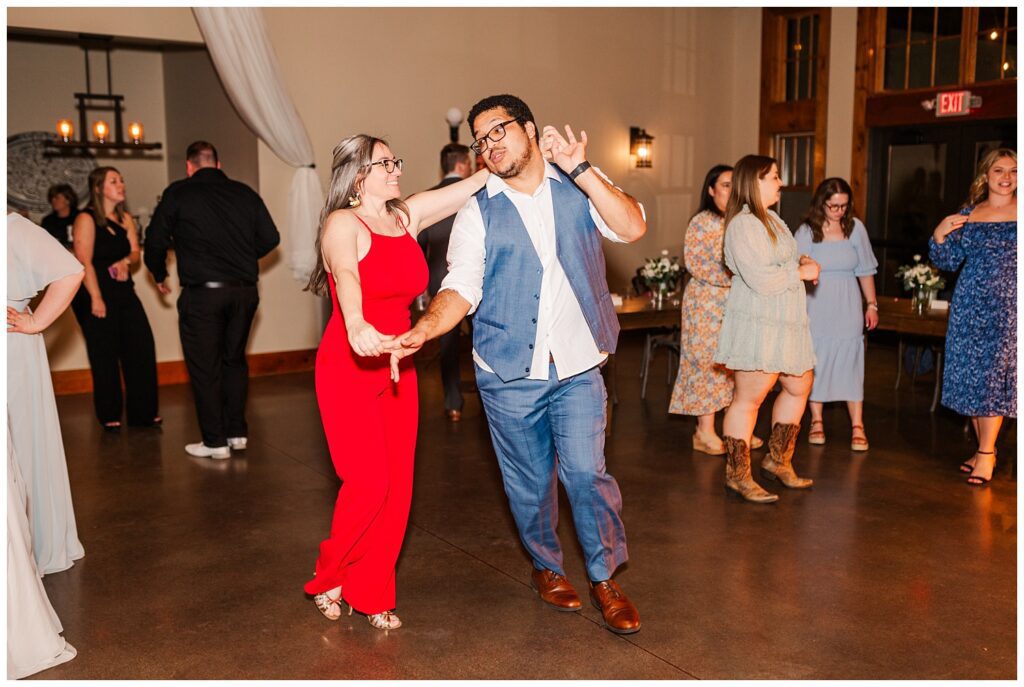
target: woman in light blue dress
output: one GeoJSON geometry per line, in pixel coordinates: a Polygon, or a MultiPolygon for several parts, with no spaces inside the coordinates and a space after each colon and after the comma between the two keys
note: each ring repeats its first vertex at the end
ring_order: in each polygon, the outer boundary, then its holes
{"type": "Polygon", "coordinates": [[[868,442],[863,423],[864,329],[872,330],[878,325],[878,308],[874,281],[877,265],[865,226],[854,216],[851,187],[842,178],[828,178],[818,186],[807,215],[795,235],[800,252],[812,258],[822,267],[818,283],[807,287],[807,309],[816,360],[813,386],[809,400],[811,424],[808,440],[811,444],[825,444],[825,437],[822,414],[824,402],[846,401],[852,427],[851,450],[867,451],[868,442]]]}

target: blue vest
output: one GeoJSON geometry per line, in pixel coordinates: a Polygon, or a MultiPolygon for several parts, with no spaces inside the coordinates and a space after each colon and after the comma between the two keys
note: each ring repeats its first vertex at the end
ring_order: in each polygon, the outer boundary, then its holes
{"type": "MultiPolygon", "coordinates": [[[[504,383],[530,375],[536,335],[542,272],[542,265],[525,226],[515,206],[503,192],[488,198],[486,185],[476,195],[485,226],[485,266],[482,298],[473,320],[473,347],[504,383]]],[[[602,237],[590,215],[588,198],[561,170],[557,170],[562,182],[550,181],[556,233],[556,256],[578,301],[598,349],[603,352],[615,353],[619,326],[607,285],[605,261],[601,244],[602,237]]]]}

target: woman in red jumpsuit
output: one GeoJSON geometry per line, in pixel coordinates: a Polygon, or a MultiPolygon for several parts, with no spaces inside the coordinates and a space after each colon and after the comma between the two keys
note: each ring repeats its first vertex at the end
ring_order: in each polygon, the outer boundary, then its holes
{"type": "Polygon", "coordinates": [[[418,416],[418,387],[412,360],[403,358],[393,369],[390,363],[391,340],[410,329],[410,304],[426,288],[429,270],[415,238],[419,230],[457,212],[486,181],[486,169],[458,183],[416,195],[403,202],[400,198],[401,159],[396,159],[385,141],[364,134],[344,138],[333,151],[332,178],[317,241],[318,262],[307,287],[315,293],[331,296],[333,311],[317,354],[315,378],[317,397],[331,458],[342,484],[336,503],[329,538],[321,543],[314,578],[304,585],[319,610],[331,621],[340,618],[342,603],[367,616],[373,627],[388,630],[402,625],[395,612],[395,567],[406,529],[412,494],[413,466],[418,416]]]}

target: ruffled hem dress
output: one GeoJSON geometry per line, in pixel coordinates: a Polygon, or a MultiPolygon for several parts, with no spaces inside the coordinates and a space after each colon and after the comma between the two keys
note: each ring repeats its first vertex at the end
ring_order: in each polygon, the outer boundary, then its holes
{"type": "Polygon", "coordinates": [[[795,240],[781,218],[770,210],[769,215],[776,224],[775,241],[771,240],[765,227],[745,204],[741,212],[726,227],[724,251],[726,265],[734,273],[714,360],[732,370],[755,371],[801,376],[815,366],[815,358],[806,309],[806,295],[803,283],[799,278],[799,251],[795,240]]]}
{"type": "Polygon", "coordinates": [[[866,228],[855,218],[850,236],[842,240],[814,242],[810,226],[802,224],[795,236],[800,253],[808,255],[822,266],[818,285],[806,284],[807,311],[816,360],[813,387],[808,400],[821,403],[836,401],[863,401],[864,360],[865,350],[863,301],[859,278],[876,274],[878,264],[872,250],[866,228]]]}

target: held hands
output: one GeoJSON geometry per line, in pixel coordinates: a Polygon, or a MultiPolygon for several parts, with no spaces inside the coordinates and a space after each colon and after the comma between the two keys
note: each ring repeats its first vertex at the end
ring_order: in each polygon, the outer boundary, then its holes
{"type": "Polygon", "coordinates": [[[396,384],[399,380],[399,363],[401,359],[412,355],[422,348],[427,338],[424,332],[413,329],[393,339],[389,348],[390,352],[391,378],[396,384]]]}
{"type": "Polygon", "coordinates": [[[820,265],[810,257],[802,254],[799,261],[798,275],[801,280],[806,281],[810,281],[816,285],[820,274],[820,265]]]}
{"type": "Polygon", "coordinates": [[[107,309],[105,303],[102,298],[93,298],[91,304],[91,312],[94,317],[101,318],[105,318],[107,314],[107,309]]]}
{"type": "Polygon", "coordinates": [[[968,218],[964,215],[958,213],[944,218],[935,229],[933,233],[933,237],[936,243],[941,245],[944,241],[947,235],[960,228],[965,224],[968,218]]]}
{"type": "Polygon", "coordinates": [[[156,286],[159,292],[163,295],[169,295],[172,289],[163,282],[159,282],[156,286]]]}
{"type": "Polygon", "coordinates": [[[12,307],[7,306],[7,315],[8,333],[36,334],[42,330],[38,326],[32,313],[28,308],[24,311],[19,311],[12,307]]]}
{"type": "Polygon", "coordinates": [[[570,173],[586,159],[585,151],[588,140],[585,131],[581,130],[578,142],[569,124],[565,126],[566,137],[565,138],[552,126],[548,125],[543,128],[539,147],[546,161],[556,163],[565,173],[570,173]]]}
{"type": "Polygon", "coordinates": [[[392,347],[387,345],[396,337],[381,334],[371,325],[364,320],[359,320],[350,324],[347,328],[349,344],[356,354],[365,357],[374,357],[382,354],[387,350],[392,347]]]}

